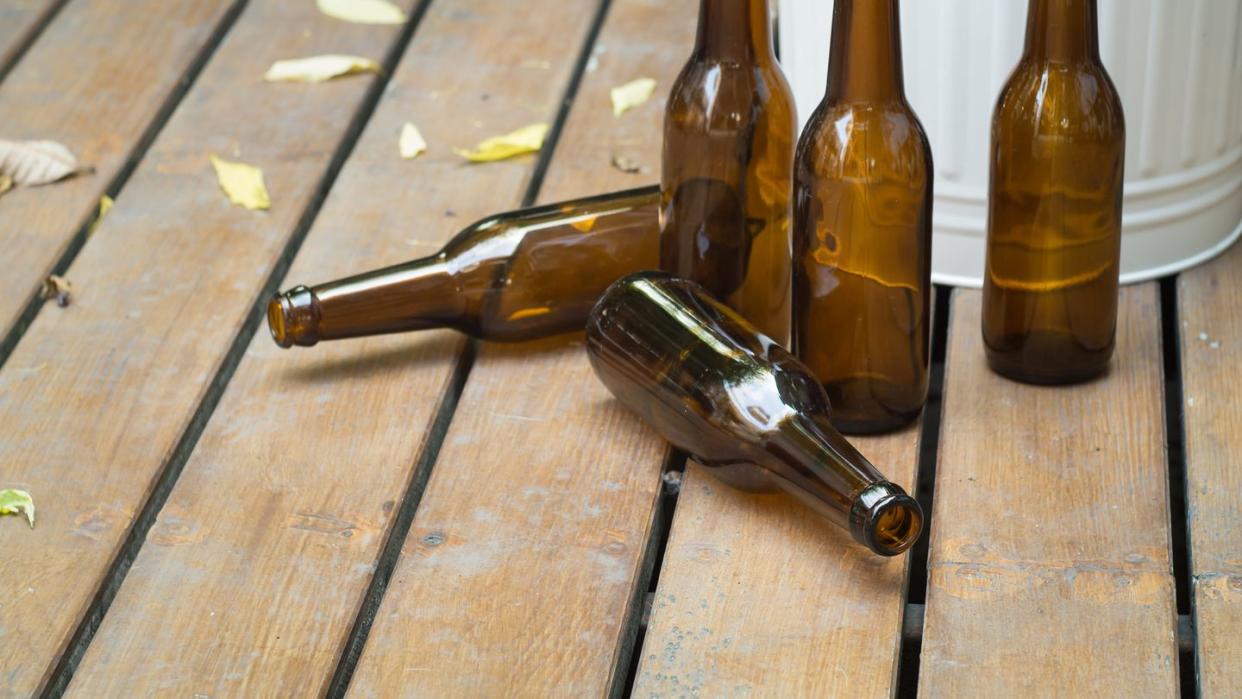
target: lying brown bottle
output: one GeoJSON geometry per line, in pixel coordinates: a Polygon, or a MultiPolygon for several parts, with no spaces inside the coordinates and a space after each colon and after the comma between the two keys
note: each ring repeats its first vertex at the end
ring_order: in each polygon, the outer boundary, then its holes
{"type": "Polygon", "coordinates": [[[436,328],[454,328],[482,340],[521,341],[581,330],[588,314],[607,286],[629,272],[657,267],[659,188],[652,186],[505,213],[483,219],[461,231],[436,254],[410,262],[311,287],[298,286],[273,297],[268,306],[268,321],[272,336],[280,347],[311,346],[319,341],[436,328]]]}
{"type": "Polygon", "coordinates": [[[927,396],[929,373],[933,166],[928,138],[904,94],[897,0],[835,0],[827,94],[809,120],[799,144],[795,168],[794,281],[794,352],[821,380],[832,404],[834,426],[846,433],[877,432],[895,428],[918,417],[927,396]]]}
{"type": "Polygon", "coordinates": [[[1003,89],[993,115],[987,253],[982,312],[982,334],[990,367],[1000,374],[1020,381],[1054,384],[1084,380],[1104,372],[1113,353],[1117,313],[1125,127],[1121,100],[1098,55],[1096,0],[1030,0],[1024,54],[1003,89]]]}
{"type": "Polygon", "coordinates": [[[787,344],[790,332],[791,274],[791,177],[796,127],[793,95],[775,59],[767,0],[700,0],[697,39],[691,56],[671,88],[665,112],[662,169],[663,207],[661,215],[660,268],[698,282],[777,341],[787,344]]]}
{"type": "Polygon", "coordinates": [[[610,287],[592,312],[587,327],[587,347],[595,372],[623,404],[633,410],[675,446],[687,452],[724,481],[748,490],[784,489],[849,532],[854,539],[880,555],[896,555],[908,549],[921,533],[923,514],[916,501],[884,477],[830,425],[828,398],[812,373],[793,356],[695,283],[657,271],[632,274],[610,287]]]}

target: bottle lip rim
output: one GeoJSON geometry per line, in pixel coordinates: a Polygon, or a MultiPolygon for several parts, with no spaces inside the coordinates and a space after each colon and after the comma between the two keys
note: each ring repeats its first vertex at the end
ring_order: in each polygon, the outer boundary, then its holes
{"type": "Polygon", "coordinates": [[[899,486],[890,482],[882,482],[870,485],[858,494],[851,511],[851,532],[856,540],[866,546],[875,553],[886,556],[895,556],[905,552],[921,537],[925,518],[920,504],[899,486]],[[887,513],[896,508],[902,508],[914,515],[913,530],[894,545],[881,542],[876,535],[879,521],[887,513]]]}

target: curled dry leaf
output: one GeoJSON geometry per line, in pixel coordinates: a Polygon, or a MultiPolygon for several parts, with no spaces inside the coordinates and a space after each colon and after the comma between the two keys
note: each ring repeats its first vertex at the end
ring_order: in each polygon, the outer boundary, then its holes
{"type": "Polygon", "coordinates": [[[615,118],[619,117],[625,112],[646,102],[652,95],[656,86],[656,81],[651,78],[639,78],[611,89],[610,94],[615,118]]]}
{"type": "Polygon", "coordinates": [[[541,149],[549,128],[548,123],[536,123],[505,134],[486,139],[475,146],[474,150],[454,149],[457,154],[473,162],[487,162],[500,160],[528,153],[536,152],[541,149]]]}
{"type": "Polygon", "coordinates": [[[294,82],[317,83],[348,75],[362,73],[377,73],[380,69],[379,64],[371,59],[356,56],[335,54],[328,54],[298,59],[282,60],[274,63],[263,76],[265,80],[271,82],[294,82]]]}
{"type": "Polygon", "coordinates": [[[97,216],[88,229],[88,236],[93,235],[98,228],[102,221],[114,204],[113,198],[107,195],[102,195],[99,202],[97,216]]]}
{"type": "Polygon", "coordinates": [[[13,188],[14,182],[12,177],[8,175],[0,175],[0,195],[2,195],[13,188]]]}
{"type": "Polygon", "coordinates": [[[637,173],[641,171],[642,167],[639,163],[626,156],[615,153],[611,157],[611,162],[614,167],[619,170],[626,173],[637,173]]]}
{"type": "Polygon", "coordinates": [[[267,210],[270,206],[270,198],[264,182],[262,169],[245,163],[228,161],[211,154],[210,158],[220,186],[232,203],[250,210],[267,210]]]}
{"type": "Polygon", "coordinates": [[[401,8],[386,0],[317,0],[318,9],[325,14],[334,18],[354,23],[390,25],[403,24],[407,19],[404,12],[401,8]]]}
{"type": "Polygon", "coordinates": [[[35,521],[35,507],[32,496],[27,491],[16,489],[2,489],[0,493],[0,515],[19,514],[24,514],[28,521],[30,528],[34,529],[35,521]]]}
{"type": "Polygon", "coordinates": [[[55,300],[58,306],[62,307],[67,307],[70,302],[73,289],[72,285],[68,280],[61,276],[57,275],[49,275],[44,281],[40,293],[41,298],[45,300],[55,300]]]}
{"type": "Polygon", "coordinates": [[[421,133],[415,125],[410,122],[406,122],[403,126],[399,140],[399,151],[402,158],[407,159],[411,159],[416,157],[427,150],[427,144],[421,133]]]}
{"type": "Polygon", "coordinates": [[[48,184],[88,170],[80,165],[74,155],[62,144],[52,141],[16,141],[0,139],[0,174],[11,178],[15,185],[37,185],[48,184]]]}

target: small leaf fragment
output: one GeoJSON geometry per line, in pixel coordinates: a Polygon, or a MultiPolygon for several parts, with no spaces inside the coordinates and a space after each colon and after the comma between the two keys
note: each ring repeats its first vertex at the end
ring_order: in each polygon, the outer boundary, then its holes
{"type": "Polygon", "coordinates": [[[275,61],[264,75],[265,80],[271,82],[294,82],[317,83],[348,75],[362,73],[378,73],[381,69],[377,62],[364,57],[336,54],[328,54],[304,58],[275,61]]]}
{"type": "Polygon", "coordinates": [[[651,78],[639,78],[611,89],[610,94],[614,113],[614,117],[619,117],[625,112],[646,102],[653,95],[657,82],[651,78]]]}
{"type": "Polygon", "coordinates": [[[13,178],[9,175],[0,175],[0,196],[12,189],[14,185],[13,178]]]}
{"type": "Polygon", "coordinates": [[[0,139],[0,174],[11,178],[15,185],[40,185],[52,183],[89,170],[79,164],[75,156],[62,144],[52,141],[14,141],[0,139]]]}
{"type": "Polygon", "coordinates": [[[88,236],[93,235],[103,220],[114,204],[113,198],[107,195],[101,195],[99,203],[97,216],[88,229],[88,236]]]}
{"type": "Polygon", "coordinates": [[[270,206],[270,198],[264,182],[261,168],[247,164],[229,161],[211,154],[210,158],[220,186],[231,202],[250,210],[267,210],[270,206]]]}
{"type": "Polygon", "coordinates": [[[71,283],[65,278],[61,276],[52,274],[48,276],[44,281],[40,293],[41,298],[45,300],[55,300],[58,306],[62,307],[67,307],[70,303],[73,287],[71,283]]]}
{"type": "Polygon", "coordinates": [[[614,153],[611,158],[611,162],[614,167],[619,170],[626,173],[637,173],[641,171],[641,165],[636,161],[626,156],[614,153]]]}
{"type": "Polygon", "coordinates": [[[403,10],[387,0],[317,0],[318,9],[323,13],[334,18],[350,22],[362,24],[397,25],[405,23],[407,18],[403,10]]]}
{"type": "Polygon", "coordinates": [[[15,489],[2,489],[0,493],[0,515],[19,514],[24,514],[28,521],[30,528],[34,529],[35,521],[35,507],[32,497],[27,491],[15,489]]]}
{"type": "Polygon", "coordinates": [[[473,162],[490,162],[539,151],[549,130],[548,123],[536,123],[505,134],[488,138],[476,145],[473,150],[455,149],[457,154],[473,162]]]}
{"type": "Polygon", "coordinates": [[[402,158],[407,159],[411,159],[426,151],[428,146],[423,136],[416,126],[411,122],[407,122],[403,125],[399,139],[399,151],[402,158]]]}

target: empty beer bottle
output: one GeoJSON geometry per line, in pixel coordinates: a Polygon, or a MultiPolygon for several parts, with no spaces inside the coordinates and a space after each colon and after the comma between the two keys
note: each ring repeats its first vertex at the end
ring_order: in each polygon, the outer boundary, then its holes
{"type": "Polygon", "coordinates": [[[1113,350],[1117,311],[1125,129],[1122,104],[1098,54],[1096,0],[1030,0],[1024,54],[1002,90],[993,117],[986,272],[984,279],[982,330],[989,365],[998,373],[1024,382],[1065,383],[1084,380],[1105,371],[1113,350]]]}
{"type": "Polygon", "coordinates": [[[928,138],[904,94],[897,0],[835,0],[828,83],[824,99],[809,120],[799,144],[795,167],[794,280],[794,351],[822,382],[833,405],[833,424],[846,433],[878,432],[909,422],[921,412],[928,390],[932,189],[933,165],[928,138]]]}
{"type": "Polygon", "coordinates": [[[433,256],[311,287],[297,286],[272,298],[268,306],[268,323],[275,342],[282,347],[315,345],[318,341],[435,328],[453,328],[483,340],[518,341],[583,330],[588,313],[607,286],[629,272],[657,267],[659,188],[653,186],[488,216],[463,230],[433,256]]]}
{"type": "Polygon", "coordinates": [[[774,57],[767,0],[701,0],[697,37],[693,53],[671,88],[664,121],[660,268],[697,281],[780,343],[789,341],[791,267],[790,236],[792,163],[796,123],[792,93],[774,57]]]}
{"type": "Polygon", "coordinates": [[[828,398],[813,374],[792,355],[693,282],[649,270],[631,275],[612,285],[592,312],[587,327],[587,350],[597,375],[625,406],[629,407],[674,445],[688,453],[722,480],[748,490],[784,489],[849,532],[859,542],[881,555],[895,555],[908,549],[921,533],[923,517],[918,503],[883,476],[830,425],[828,398]]]}

